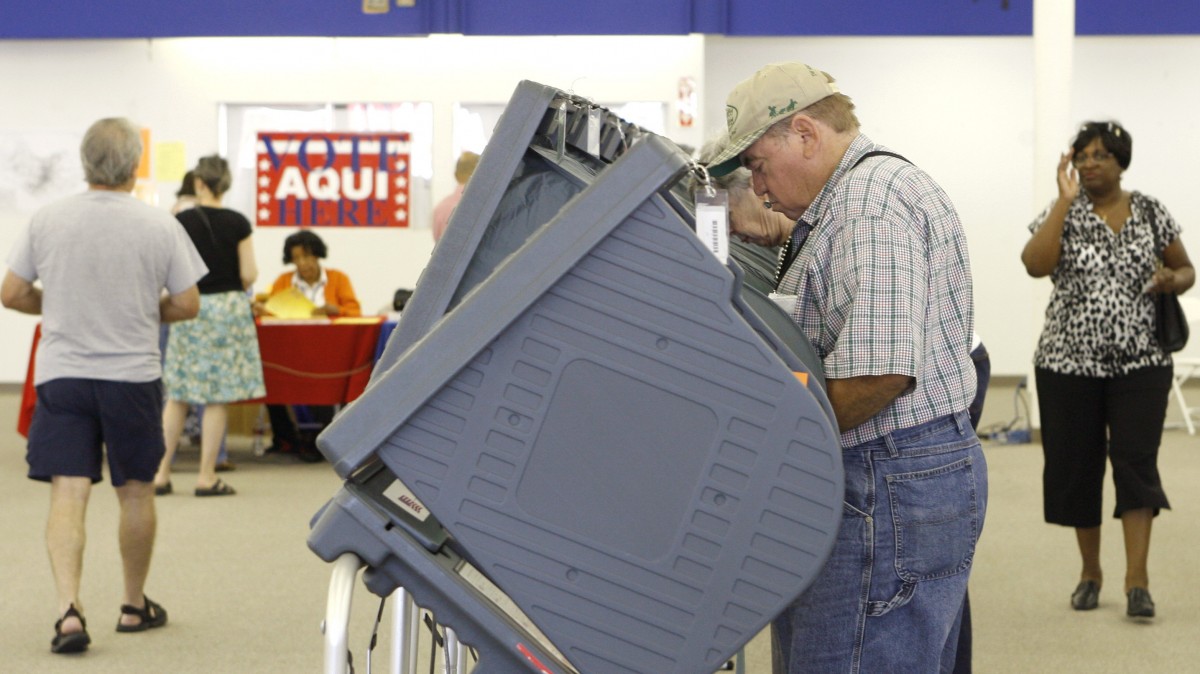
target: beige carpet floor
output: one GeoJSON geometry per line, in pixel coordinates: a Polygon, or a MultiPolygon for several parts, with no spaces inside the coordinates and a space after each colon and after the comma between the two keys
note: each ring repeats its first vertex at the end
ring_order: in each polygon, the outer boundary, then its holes
{"type": "MultiPolygon", "coordinates": [[[[301,464],[252,454],[248,437],[231,439],[237,470],[224,476],[240,493],[232,498],[198,499],[190,495],[197,452],[184,449],[174,480],[177,494],[159,499],[159,537],[147,593],[171,612],[167,628],[139,634],[116,634],[120,589],[115,497],[106,482],[95,486],[89,516],[82,599],[94,645],[80,657],[52,656],[48,648],[55,616],[53,585],[42,541],[49,487],[25,479],[24,440],[15,433],[17,395],[9,388],[0,395],[0,672],[174,672],[321,672],[322,640],[319,627],[324,611],[330,569],[305,547],[309,519],[341,485],[328,464],[301,464]]],[[[1160,617],[1147,624],[1126,619],[1120,590],[1124,568],[1119,522],[1105,522],[1103,556],[1107,577],[1098,611],[1075,613],[1067,602],[1079,574],[1073,532],[1041,522],[1040,446],[987,444],[992,499],[971,585],[975,625],[975,671],[980,673],[1073,672],[1200,672],[1200,584],[1195,581],[1200,537],[1200,438],[1173,429],[1165,434],[1161,465],[1174,509],[1156,520],[1151,559],[1152,589],[1160,617]]],[[[351,633],[357,671],[365,672],[365,649],[379,600],[359,588],[351,633]]],[[[1012,388],[991,393],[983,425],[1005,420],[1012,415],[1012,388]]],[[[760,636],[746,649],[746,672],[769,673],[766,641],[760,636]]],[[[385,672],[387,642],[377,649],[374,671],[385,672]]]]}

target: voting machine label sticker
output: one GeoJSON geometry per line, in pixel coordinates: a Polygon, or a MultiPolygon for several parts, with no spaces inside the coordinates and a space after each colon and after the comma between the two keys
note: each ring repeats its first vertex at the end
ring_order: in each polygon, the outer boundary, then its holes
{"type": "Polygon", "coordinates": [[[383,491],[383,495],[409,513],[419,521],[423,522],[429,518],[430,514],[428,510],[407,487],[400,480],[394,480],[390,486],[383,491]]]}

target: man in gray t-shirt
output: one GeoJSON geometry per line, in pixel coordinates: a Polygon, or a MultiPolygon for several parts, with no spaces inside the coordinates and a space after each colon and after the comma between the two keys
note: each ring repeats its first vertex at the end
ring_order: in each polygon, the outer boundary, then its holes
{"type": "Polygon", "coordinates": [[[78,597],[85,536],[84,518],[92,484],[99,481],[105,457],[120,504],[119,534],[125,585],[117,632],[136,632],[166,624],[166,612],[143,594],[156,530],[153,477],[163,453],[161,370],[158,340],[160,323],[192,319],[199,310],[198,280],[208,271],[183,229],[171,216],[131,197],[142,149],[139,131],[124,119],[102,119],[91,126],[80,149],[89,191],[56,202],[37,212],[12,249],[0,294],[4,307],[42,316],[42,336],[36,363],[37,405],[29,435],[29,478],[51,483],[51,503],[46,538],[57,590],[59,619],[50,649],[56,653],[82,652],[90,644],[78,597]]]}

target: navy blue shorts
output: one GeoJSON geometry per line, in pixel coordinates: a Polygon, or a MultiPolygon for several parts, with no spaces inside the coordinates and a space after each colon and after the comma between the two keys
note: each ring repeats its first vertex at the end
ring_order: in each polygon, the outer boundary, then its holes
{"type": "Polygon", "coordinates": [[[120,487],[130,480],[151,482],[165,452],[162,422],[163,390],[160,380],[138,383],[85,379],[66,378],[52,380],[37,386],[37,404],[28,437],[27,461],[29,465],[28,478],[47,482],[54,476],[89,477],[94,484],[102,479],[102,462],[106,450],[112,485],[120,487]]]}

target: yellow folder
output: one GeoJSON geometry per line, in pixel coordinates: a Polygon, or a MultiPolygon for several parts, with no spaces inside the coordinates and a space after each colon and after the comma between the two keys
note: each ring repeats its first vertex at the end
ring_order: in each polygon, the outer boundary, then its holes
{"type": "Polygon", "coordinates": [[[293,286],[269,297],[263,308],[271,315],[278,318],[311,318],[316,307],[304,294],[293,286]]]}

